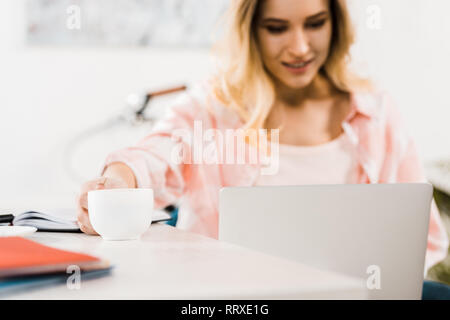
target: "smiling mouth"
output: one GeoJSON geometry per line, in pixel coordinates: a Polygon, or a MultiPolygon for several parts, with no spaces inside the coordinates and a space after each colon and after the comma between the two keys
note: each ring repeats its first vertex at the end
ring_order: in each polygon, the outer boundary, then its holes
{"type": "Polygon", "coordinates": [[[292,63],[282,62],[282,64],[288,67],[293,68],[302,68],[306,66],[312,62],[314,60],[312,59],[307,61],[296,63],[292,63]]]}

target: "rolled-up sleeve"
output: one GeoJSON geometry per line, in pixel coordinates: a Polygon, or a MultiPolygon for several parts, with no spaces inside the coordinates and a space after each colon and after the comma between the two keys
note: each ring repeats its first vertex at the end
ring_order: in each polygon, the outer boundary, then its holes
{"type": "Polygon", "coordinates": [[[109,165],[117,162],[126,164],[133,172],[136,178],[138,188],[153,188],[155,197],[155,208],[161,208],[176,203],[184,193],[186,188],[186,177],[189,171],[189,163],[180,162],[173,158],[175,150],[185,150],[190,147],[189,137],[182,139],[178,136],[174,136],[174,132],[184,132],[191,133],[193,125],[195,110],[198,106],[194,99],[191,98],[188,93],[184,93],[167,111],[165,116],[157,122],[151,133],[140,141],[134,146],[115,151],[109,154],[106,159],[103,166],[103,170],[109,165]]]}

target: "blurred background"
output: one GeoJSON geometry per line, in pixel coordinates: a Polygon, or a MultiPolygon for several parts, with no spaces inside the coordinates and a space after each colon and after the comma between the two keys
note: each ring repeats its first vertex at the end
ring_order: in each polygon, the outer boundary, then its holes
{"type": "MultiPolygon", "coordinates": [[[[0,210],[73,206],[81,181],[98,175],[106,154],[115,149],[133,144],[150,130],[151,123],[133,121],[132,112],[142,97],[140,93],[182,85],[189,85],[206,77],[212,68],[209,50],[213,37],[214,26],[229,0],[71,0],[1,0],[0,8],[0,210]]],[[[439,179],[443,190],[449,185],[449,174],[445,178],[436,167],[447,168],[445,160],[450,158],[450,105],[448,76],[450,69],[450,21],[447,16],[450,9],[449,0],[349,0],[357,34],[357,42],[352,51],[354,69],[361,74],[372,77],[379,87],[386,89],[394,98],[407,121],[410,131],[416,140],[423,160],[429,169],[430,179],[439,179]]],[[[151,101],[149,117],[157,118],[160,113],[175,98],[176,94],[151,101]]]]}

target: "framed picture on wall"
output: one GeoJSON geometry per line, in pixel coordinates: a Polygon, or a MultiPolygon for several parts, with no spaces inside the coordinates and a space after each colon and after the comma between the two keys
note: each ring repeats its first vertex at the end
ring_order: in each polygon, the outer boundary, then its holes
{"type": "Polygon", "coordinates": [[[228,6],[230,0],[27,0],[25,9],[27,18],[26,41],[28,45],[86,46],[167,47],[205,47],[211,44],[220,19],[228,6]]]}

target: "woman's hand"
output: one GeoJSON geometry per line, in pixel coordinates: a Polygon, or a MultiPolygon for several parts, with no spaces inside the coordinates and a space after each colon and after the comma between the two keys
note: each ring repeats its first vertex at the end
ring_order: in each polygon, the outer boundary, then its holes
{"type": "Polygon", "coordinates": [[[95,231],[90,222],[88,208],[88,202],[87,195],[89,191],[96,190],[106,189],[125,188],[129,188],[128,184],[124,180],[116,178],[108,177],[102,176],[104,177],[97,178],[87,182],[82,185],[80,195],[79,193],[77,204],[77,221],[81,231],[87,234],[96,235],[99,234],[95,231]]]}

